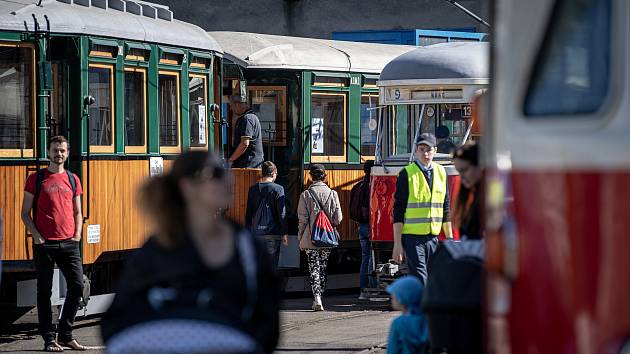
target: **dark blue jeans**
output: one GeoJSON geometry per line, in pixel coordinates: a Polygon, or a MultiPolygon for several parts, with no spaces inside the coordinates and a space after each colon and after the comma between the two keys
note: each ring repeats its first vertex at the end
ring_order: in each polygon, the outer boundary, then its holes
{"type": "Polygon", "coordinates": [[[371,249],[370,234],[369,223],[359,224],[359,236],[361,248],[360,280],[360,288],[363,289],[368,287],[372,288],[376,288],[376,278],[371,275],[373,268],[373,261],[371,249]]]}
{"type": "Polygon", "coordinates": [[[79,247],[79,242],[70,240],[62,241],[47,241],[43,244],[33,246],[34,258],[37,275],[37,302],[39,330],[45,342],[49,342],[55,339],[52,323],[51,297],[54,266],[55,262],[66,280],[67,291],[58,328],[58,340],[62,342],[72,341],[72,327],[82,294],[83,286],[83,275],[82,264],[79,247]]]}
{"type": "Polygon", "coordinates": [[[427,235],[422,236],[418,235],[402,234],[402,246],[404,251],[407,264],[409,268],[409,274],[417,276],[426,286],[427,274],[428,276],[427,266],[431,255],[435,252],[438,245],[438,240],[437,236],[427,235]]]}
{"type": "Polygon", "coordinates": [[[274,270],[278,270],[277,269],[279,262],[280,251],[281,241],[280,236],[264,236],[264,240],[265,246],[267,251],[271,257],[272,264],[274,270]]]}

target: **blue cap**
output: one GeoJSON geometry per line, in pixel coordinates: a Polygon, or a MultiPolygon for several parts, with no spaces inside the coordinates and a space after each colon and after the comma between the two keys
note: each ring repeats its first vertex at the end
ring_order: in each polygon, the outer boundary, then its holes
{"type": "Polygon", "coordinates": [[[420,314],[420,308],[423,290],[423,284],[416,276],[407,275],[399,278],[386,288],[386,291],[395,297],[398,302],[406,307],[411,314],[420,314]]]}

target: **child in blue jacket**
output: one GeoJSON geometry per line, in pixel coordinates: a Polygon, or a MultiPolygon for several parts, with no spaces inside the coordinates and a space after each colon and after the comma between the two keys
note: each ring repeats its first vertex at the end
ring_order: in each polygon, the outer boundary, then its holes
{"type": "Polygon", "coordinates": [[[393,308],[403,313],[393,321],[390,330],[387,347],[387,354],[410,354],[425,353],[428,347],[428,326],[425,318],[420,309],[423,289],[422,283],[417,277],[408,275],[400,278],[393,282],[386,290],[392,295],[391,300],[393,308]]]}

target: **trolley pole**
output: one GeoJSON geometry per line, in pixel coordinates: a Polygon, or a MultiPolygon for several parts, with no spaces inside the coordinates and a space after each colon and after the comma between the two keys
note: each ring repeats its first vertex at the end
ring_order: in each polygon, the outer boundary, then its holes
{"type": "Polygon", "coordinates": [[[453,0],[443,0],[450,3],[477,21],[481,23],[491,29],[491,25],[487,22],[480,18],[480,17],[457,2],[453,0]]]}

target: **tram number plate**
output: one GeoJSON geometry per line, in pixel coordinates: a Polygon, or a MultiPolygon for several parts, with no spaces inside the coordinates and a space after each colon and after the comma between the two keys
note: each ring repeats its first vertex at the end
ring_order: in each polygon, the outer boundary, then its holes
{"type": "Polygon", "coordinates": [[[396,101],[409,100],[410,98],[410,90],[408,89],[402,89],[396,88],[394,89],[390,89],[390,100],[396,101]]]}
{"type": "Polygon", "coordinates": [[[472,106],[470,105],[462,105],[462,117],[472,117],[472,106]]]}

